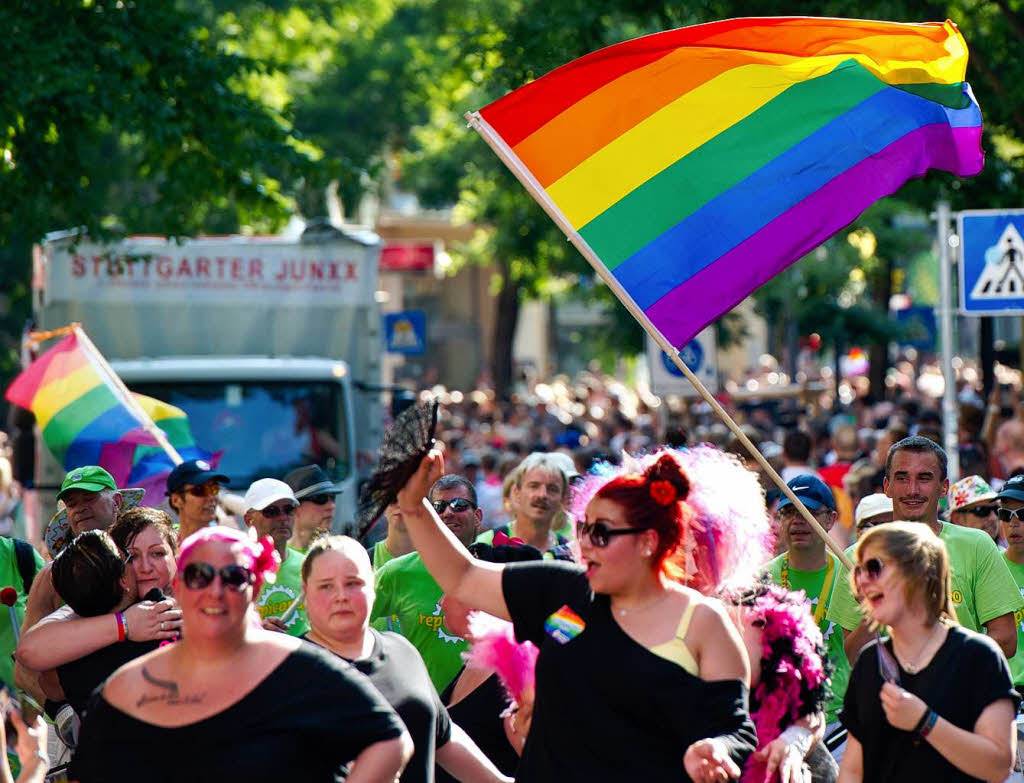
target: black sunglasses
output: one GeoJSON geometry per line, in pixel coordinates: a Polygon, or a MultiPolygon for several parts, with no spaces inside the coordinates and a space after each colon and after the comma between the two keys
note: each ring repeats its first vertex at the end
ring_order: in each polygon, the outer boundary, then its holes
{"type": "Polygon", "coordinates": [[[1024,522],[1024,507],[1019,508],[996,508],[996,515],[1004,522],[1011,522],[1016,519],[1019,522],[1024,522]]]}
{"type": "Polygon", "coordinates": [[[468,499],[456,497],[450,500],[444,500],[432,501],[431,504],[438,515],[443,514],[446,509],[450,507],[452,511],[458,513],[468,511],[477,507],[468,499]]]}
{"type": "Polygon", "coordinates": [[[295,505],[289,505],[287,506],[269,506],[261,510],[260,514],[269,519],[274,519],[280,516],[289,516],[295,513],[295,505]]]}
{"type": "Polygon", "coordinates": [[[992,512],[997,512],[998,508],[994,505],[983,505],[965,509],[964,511],[974,516],[981,517],[989,516],[992,512]]]}
{"type": "Polygon", "coordinates": [[[328,494],[318,494],[312,496],[306,497],[301,500],[304,502],[310,502],[320,506],[325,505],[333,500],[334,500],[334,495],[328,494]]]}
{"type": "Polygon", "coordinates": [[[885,566],[884,562],[878,558],[870,558],[862,565],[856,566],[854,571],[855,579],[860,579],[865,576],[872,581],[877,580],[880,576],[885,566]]]}
{"type": "Polygon", "coordinates": [[[255,583],[255,576],[253,572],[243,566],[235,564],[224,566],[218,570],[209,563],[201,562],[193,562],[185,566],[182,573],[184,584],[189,590],[199,590],[204,589],[210,585],[218,574],[225,588],[238,592],[255,583]]]}
{"type": "Polygon", "coordinates": [[[634,534],[644,532],[648,528],[621,528],[617,529],[611,528],[601,521],[590,524],[578,521],[576,527],[577,538],[581,540],[585,537],[589,540],[592,546],[599,548],[605,548],[610,542],[611,538],[622,535],[634,534]]]}

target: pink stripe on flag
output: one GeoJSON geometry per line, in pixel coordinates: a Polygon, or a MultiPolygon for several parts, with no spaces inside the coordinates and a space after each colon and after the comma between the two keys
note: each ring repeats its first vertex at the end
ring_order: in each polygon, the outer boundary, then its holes
{"type": "Polygon", "coordinates": [[[934,124],[917,129],[852,167],[668,293],[645,311],[651,321],[674,346],[681,347],[711,322],[734,307],[753,291],[851,222],[873,202],[898,190],[908,179],[924,175],[929,168],[944,169],[966,177],[979,172],[983,164],[980,152],[981,127],[950,128],[947,124],[934,124]]]}

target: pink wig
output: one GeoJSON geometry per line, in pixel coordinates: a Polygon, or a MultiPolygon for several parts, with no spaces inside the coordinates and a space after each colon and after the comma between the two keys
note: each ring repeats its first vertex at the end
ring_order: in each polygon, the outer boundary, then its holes
{"type": "Polygon", "coordinates": [[[685,501],[693,513],[684,515],[685,524],[679,544],[670,556],[685,576],[680,581],[705,594],[712,594],[722,585],[748,583],[772,555],[772,534],[763,494],[756,475],[743,467],[736,458],[707,445],[686,449],[664,449],[652,454],[625,457],[621,467],[607,465],[588,477],[573,491],[570,513],[577,520],[584,520],[587,506],[600,489],[617,477],[632,473],[642,473],[666,454],[674,458],[689,480],[690,488],[685,501]]]}
{"type": "Polygon", "coordinates": [[[272,539],[268,536],[257,542],[241,531],[223,526],[206,526],[186,538],[180,546],[177,561],[178,574],[181,574],[194,549],[200,545],[212,542],[224,542],[232,545],[232,551],[243,556],[244,565],[255,573],[254,594],[258,594],[264,581],[273,583],[276,573],[281,561],[279,555],[274,547],[272,539]]]}

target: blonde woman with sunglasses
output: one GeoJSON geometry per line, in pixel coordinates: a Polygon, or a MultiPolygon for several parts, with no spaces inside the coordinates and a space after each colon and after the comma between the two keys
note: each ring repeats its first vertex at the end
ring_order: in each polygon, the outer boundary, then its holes
{"type": "Polygon", "coordinates": [[[261,629],[255,616],[254,597],[267,577],[272,577],[279,561],[270,538],[257,543],[241,532],[224,527],[206,527],[182,542],[174,585],[185,625],[182,639],[126,664],[109,678],[87,713],[70,777],[83,783],[136,780],[158,783],[177,781],[334,781],[350,763],[348,783],[391,783],[412,754],[412,743],[399,718],[366,678],[336,657],[294,637],[261,629]]]}
{"type": "Polygon", "coordinates": [[[852,588],[875,627],[888,626],[890,637],[868,644],[852,670],[841,718],[850,735],[841,766],[840,783],[867,781],[1002,781],[1009,775],[1014,757],[1014,715],[1021,698],[1013,688],[1007,661],[993,640],[957,625],[952,601],[949,560],[945,545],[927,526],[898,521],[869,529],[856,544],[852,588]]]}
{"type": "Polygon", "coordinates": [[[433,482],[443,471],[443,459],[437,451],[429,453],[397,499],[416,549],[447,597],[514,623],[517,639],[538,644],[534,712],[516,778],[521,783],[619,780],[720,782],[736,779],[757,741],[746,709],[750,670],[743,643],[720,603],[680,584],[676,556],[692,538],[694,513],[686,501],[690,481],[674,456],[666,451],[640,470],[602,479],[577,526],[581,563],[546,561],[509,564],[489,563],[474,559],[422,501],[433,482]]]}

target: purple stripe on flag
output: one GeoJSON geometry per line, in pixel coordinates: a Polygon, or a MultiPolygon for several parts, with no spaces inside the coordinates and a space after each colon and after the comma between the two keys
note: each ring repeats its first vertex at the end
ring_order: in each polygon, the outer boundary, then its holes
{"type": "Polygon", "coordinates": [[[981,171],[983,160],[980,145],[981,127],[951,128],[944,123],[925,126],[906,135],[849,169],[665,295],[644,311],[652,322],[673,345],[681,347],[712,321],[735,306],[749,294],[852,221],[876,200],[893,193],[909,179],[922,175],[930,168],[946,170],[961,176],[971,176],[981,171]]]}

